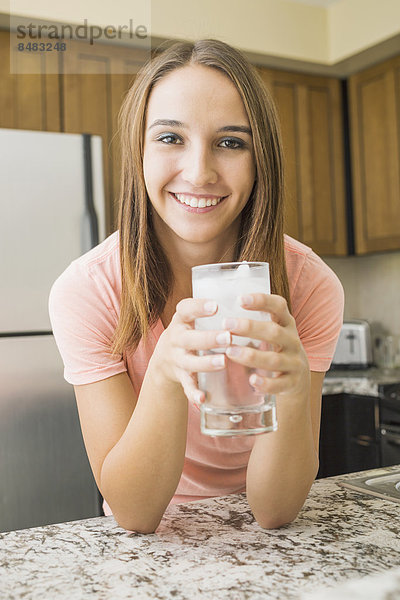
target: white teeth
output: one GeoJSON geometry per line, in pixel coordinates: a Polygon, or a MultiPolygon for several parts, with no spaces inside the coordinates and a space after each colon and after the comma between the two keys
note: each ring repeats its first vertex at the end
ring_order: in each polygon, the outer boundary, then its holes
{"type": "Polygon", "coordinates": [[[188,206],[195,208],[203,208],[207,206],[216,205],[220,202],[223,197],[211,199],[209,198],[197,198],[183,194],[174,194],[177,199],[182,203],[186,204],[188,206]]]}

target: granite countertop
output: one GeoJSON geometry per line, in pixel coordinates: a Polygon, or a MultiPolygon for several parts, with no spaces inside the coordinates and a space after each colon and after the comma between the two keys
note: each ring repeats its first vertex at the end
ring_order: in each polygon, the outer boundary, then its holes
{"type": "MultiPolygon", "coordinates": [[[[149,535],[128,532],[118,526],[113,517],[101,517],[0,534],[0,598],[5,599],[108,599],[203,599],[216,600],[299,599],[322,588],[331,588],[357,578],[383,573],[386,584],[400,588],[398,571],[391,571],[400,565],[400,530],[399,505],[391,501],[361,494],[338,486],[338,481],[355,477],[355,473],[315,481],[302,511],[294,522],[277,530],[264,530],[254,521],[244,494],[236,494],[207,500],[169,506],[156,532],[149,535]]],[[[369,596],[367,590],[362,600],[380,600],[386,597],[376,594],[369,596]]],[[[351,598],[342,592],[340,599],[351,598]]]]}
{"type": "Polygon", "coordinates": [[[373,396],[378,397],[380,393],[379,387],[384,384],[400,384],[400,369],[386,369],[373,367],[365,370],[331,370],[327,372],[324,380],[322,393],[323,395],[344,393],[373,396]]]}
{"type": "Polygon", "coordinates": [[[305,594],[301,600],[398,600],[400,597],[400,567],[386,572],[349,581],[329,590],[322,588],[309,594],[305,594]]]}

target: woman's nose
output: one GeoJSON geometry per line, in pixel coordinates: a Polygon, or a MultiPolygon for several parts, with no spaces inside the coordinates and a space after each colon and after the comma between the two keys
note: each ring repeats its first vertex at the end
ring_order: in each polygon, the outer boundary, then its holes
{"type": "Polygon", "coordinates": [[[216,183],[218,179],[215,160],[210,149],[202,147],[195,147],[185,153],[184,162],[182,172],[183,179],[189,183],[194,187],[201,187],[211,183],[216,183]]]}

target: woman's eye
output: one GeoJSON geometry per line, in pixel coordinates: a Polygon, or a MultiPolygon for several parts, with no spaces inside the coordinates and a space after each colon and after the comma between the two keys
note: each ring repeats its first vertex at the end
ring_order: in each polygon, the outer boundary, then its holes
{"type": "Polygon", "coordinates": [[[242,140],[233,138],[228,138],[221,141],[221,144],[225,144],[224,148],[233,149],[237,149],[242,148],[246,145],[245,144],[242,140]]]}
{"type": "Polygon", "coordinates": [[[177,135],[170,133],[166,134],[164,134],[158,137],[157,140],[162,142],[166,144],[174,144],[180,142],[179,138],[177,135]]]}
{"type": "MultiPolygon", "coordinates": [[[[166,133],[158,136],[156,140],[161,142],[167,145],[182,145],[183,143],[181,139],[177,134],[171,133],[166,133]]],[[[245,147],[246,145],[244,141],[240,139],[232,138],[226,138],[221,140],[220,144],[223,148],[228,149],[240,149],[245,147]]]]}

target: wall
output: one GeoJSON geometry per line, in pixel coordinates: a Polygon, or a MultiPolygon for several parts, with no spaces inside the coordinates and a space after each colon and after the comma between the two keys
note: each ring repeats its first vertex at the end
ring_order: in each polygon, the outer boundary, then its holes
{"type": "Polygon", "coordinates": [[[138,24],[142,21],[150,22],[152,36],[164,38],[193,39],[211,36],[217,37],[245,51],[327,65],[336,62],[400,33],[400,0],[340,0],[326,8],[290,0],[203,0],[199,2],[189,2],[183,0],[118,0],[112,3],[100,3],[96,0],[70,0],[66,3],[47,0],[0,0],[0,13],[11,13],[48,20],[82,24],[85,17],[91,25],[124,24],[131,18],[138,24]]]}
{"type": "Polygon", "coordinates": [[[400,252],[389,252],[365,256],[341,258],[324,258],[325,262],[335,271],[343,285],[346,299],[345,304],[345,319],[360,318],[366,319],[372,323],[380,323],[388,333],[400,335],[400,252]]]}
{"type": "Polygon", "coordinates": [[[329,16],[328,21],[328,35],[330,48],[328,53],[330,62],[337,62],[396,35],[400,32],[400,0],[340,0],[328,7],[329,16]]]}

